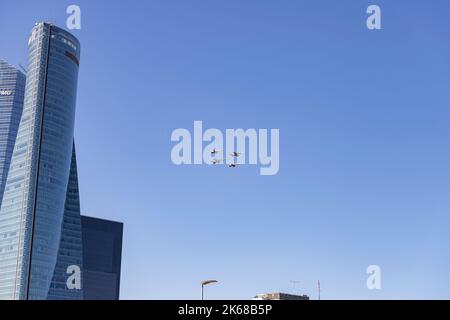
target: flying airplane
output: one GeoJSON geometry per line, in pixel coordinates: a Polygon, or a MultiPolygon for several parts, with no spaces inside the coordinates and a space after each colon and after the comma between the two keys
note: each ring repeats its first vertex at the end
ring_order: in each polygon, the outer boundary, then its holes
{"type": "Polygon", "coordinates": [[[229,154],[234,157],[238,157],[242,154],[237,152],[233,152],[229,154]]]}

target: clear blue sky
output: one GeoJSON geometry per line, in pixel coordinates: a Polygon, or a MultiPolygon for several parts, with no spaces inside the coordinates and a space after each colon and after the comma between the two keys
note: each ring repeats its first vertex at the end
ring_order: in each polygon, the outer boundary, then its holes
{"type": "Polygon", "coordinates": [[[34,22],[44,20],[65,27],[67,5],[77,3],[82,9],[82,29],[73,32],[83,43],[77,105],[76,134],[82,213],[125,222],[121,297],[125,299],[197,299],[200,293],[199,280],[217,278],[221,283],[207,288],[207,298],[246,299],[267,291],[303,292],[316,298],[316,280],[321,279],[324,299],[450,298],[450,30],[450,3],[446,0],[424,1],[349,0],[271,1],[205,0],[173,1],[12,1],[3,4],[0,11],[0,56],[11,63],[26,65],[27,38],[34,22]],[[193,120],[203,120],[205,128],[280,128],[280,173],[275,176],[260,176],[258,167],[229,168],[202,166],[174,166],[170,160],[170,134],[174,128],[192,128],[193,120]],[[381,5],[383,31],[369,31],[366,27],[366,9],[369,4],[381,5]],[[382,291],[369,291],[366,287],[366,267],[375,263],[382,268],[382,291]],[[290,280],[301,281],[295,291],[290,280]]]}

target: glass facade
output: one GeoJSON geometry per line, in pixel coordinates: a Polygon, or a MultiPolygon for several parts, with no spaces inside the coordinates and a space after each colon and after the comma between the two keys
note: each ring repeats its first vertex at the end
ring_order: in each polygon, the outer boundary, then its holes
{"type": "Polygon", "coordinates": [[[77,83],[80,53],[80,45],[77,39],[69,33],[48,23],[38,23],[33,29],[29,41],[28,69],[26,83],[24,105],[5,188],[0,214],[0,299],[81,299],[83,295],[82,290],[69,290],[64,284],[67,277],[65,272],[68,266],[75,264],[82,268],[82,254],[78,191],[75,150],[73,146],[73,140],[77,83]]]}
{"type": "Polygon", "coordinates": [[[1,204],[5,185],[18,128],[23,107],[25,84],[26,78],[24,74],[6,62],[0,59],[0,206],[1,204]]]}
{"type": "MultiPolygon", "coordinates": [[[[48,297],[49,300],[64,300],[83,299],[83,290],[68,290],[66,283],[68,278],[67,271],[68,266],[76,265],[81,268],[83,265],[83,254],[82,245],[80,207],[77,170],[75,148],[75,143],[73,147],[69,179],[67,189],[66,198],[63,221],[57,261],[48,297]]],[[[82,283],[84,279],[84,273],[81,279],[82,283]]],[[[83,283],[82,288],[84,289],[83,283]]]]}
{"type": "Polygon", "coordinates": [[[84,299],[89,300],[119,300],[122,246],[123,223],[84,216],[81,217],[82,225],[83,253],[84,279],[84,299]]]}

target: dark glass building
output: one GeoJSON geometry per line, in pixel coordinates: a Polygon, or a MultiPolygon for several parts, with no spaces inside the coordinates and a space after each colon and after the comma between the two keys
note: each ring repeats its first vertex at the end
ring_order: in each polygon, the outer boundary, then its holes
{"type": "Polygon", "coordinates": [[[23,107],[25,87],[26,78],[23,73],[11,65],[1,59],[0,60],[0,206],[2,201],[4,189],[12,155],[23,107]]]}
{"type": "Polygon", "coordinates": [[[123,223],[84,216],[81,217],[82,230],[84,278],[83,282],[84,300],[118,300],[120,291],[121,256],[122,252],[123,223]]]}

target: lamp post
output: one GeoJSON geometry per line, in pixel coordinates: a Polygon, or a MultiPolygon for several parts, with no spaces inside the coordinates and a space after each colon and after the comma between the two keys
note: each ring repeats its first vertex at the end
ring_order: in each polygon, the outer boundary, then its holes
{"type": "Polygon", "coordinates": [[[219,282],[215,280],[206,280],[201,282],[201,299],[203,302],[204,298],[204,286],[215,283],[219,282]]]}

